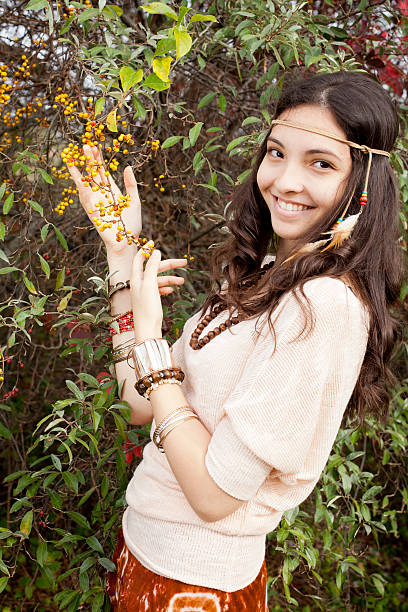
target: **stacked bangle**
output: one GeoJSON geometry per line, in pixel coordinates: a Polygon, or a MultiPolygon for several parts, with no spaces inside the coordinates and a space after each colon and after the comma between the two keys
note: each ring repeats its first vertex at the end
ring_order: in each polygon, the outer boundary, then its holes
{"type": "Polygon", "coordinates": [[[148,339],[134,346],[131,352],[135,366],[136,382],[135,387],[139,394],[148,399],[152,391],[162,384],[176,384],[180,385],[184,378],[184,374],[181,369],[173,366],[169,344],[165,338],[154,338],[148,339]]]}
{"type": "Polygon", "coordinates": [[[164,440],[170,432],[182,423],[193,418],[198,418],[195,412],[188,404],[177,408],[170,413],[160,421],[153,434],[153,441],[160,452],[164,452],[162,444],[164,440]]]}
{"type": "Polygon", "coordinates": [[[112,355],[113,359],[113,363],[118,363],[128,359],[130,351],[137,343],[135,338],[131,338],[120,344],[113,350],[112,355]]]}

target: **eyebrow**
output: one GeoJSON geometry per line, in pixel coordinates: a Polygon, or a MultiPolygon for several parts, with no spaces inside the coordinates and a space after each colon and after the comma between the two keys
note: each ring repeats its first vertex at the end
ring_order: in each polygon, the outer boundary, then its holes
{"type": "MultiPolygon", "coordinates": [[[[341,158],[331,151],[326,149],[311,149],[304,152],[307,154],[322,154],[329,155],[334,157],[340,161],[342,161],[341,158]]],[[[268,142],[273,142],[277,144],[284,149],[284,145],[277,139],[272,136],[268,137],[268,142]]]]}

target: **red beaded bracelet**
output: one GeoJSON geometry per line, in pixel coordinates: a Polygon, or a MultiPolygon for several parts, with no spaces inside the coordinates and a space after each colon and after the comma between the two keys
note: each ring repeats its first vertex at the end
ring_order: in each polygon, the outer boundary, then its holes
{"type": "MultiPolygon", "coordinates": [[[[122,332],[130,331],[134,329],[134,323],[133,314],[130,310],[114,320],[119,324],[119,333],[124,333],[122,332]]],[[[111,338],[117,333],[116,330],[111,327],[110,330],[110,334],[111,338]]]]}

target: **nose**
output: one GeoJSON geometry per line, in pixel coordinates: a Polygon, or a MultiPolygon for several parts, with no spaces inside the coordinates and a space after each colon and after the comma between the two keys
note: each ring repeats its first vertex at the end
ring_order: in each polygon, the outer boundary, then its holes
{"type": "Polygon", "coordinates": [[[282,195],[292,193],[300,193],[303,191],[304,187],[301,177],[301,172],[295,163],[286,162],[281,164],[274,181],[274,185],[278,194],[282,195]]]}

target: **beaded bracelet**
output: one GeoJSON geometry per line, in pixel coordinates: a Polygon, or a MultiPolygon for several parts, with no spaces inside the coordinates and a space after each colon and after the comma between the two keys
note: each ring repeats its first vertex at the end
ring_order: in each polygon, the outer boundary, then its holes
{"type": "Polygon", "coordinates": [[[121,316],[114,320],[118,322],[119,328],[119,332],[112,328],[110,328],[110,333],[111,339],[115,334],[133,330],[134,329],[134,325],[133,312],[129,311],[121,316]]]}
{"type": "Polygon", "coordinates": [[[155,389],[160,385],[166,382],[180,384],[184,380],[185,374],[180,368],[170,368],[162,370],[153,371],[137,381],[134,386],[138,393],[148,399],[151,391],[155,389]]]}

